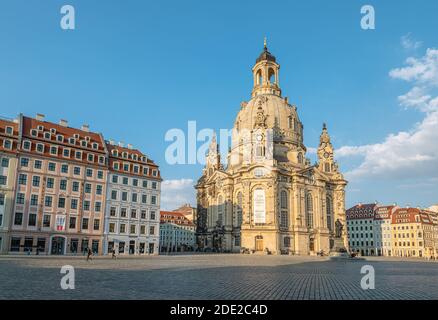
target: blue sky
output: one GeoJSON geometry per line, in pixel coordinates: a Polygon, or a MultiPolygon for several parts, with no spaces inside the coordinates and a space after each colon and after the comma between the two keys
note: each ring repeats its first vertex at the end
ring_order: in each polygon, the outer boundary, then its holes
{"type": "Polygon", "coordinates": [[[186,130],[188,120],[197,120],[197,128],[231,128],[241,102],[249,99],[252,86],[251,68],[262,49],[264,36],[268,36],[268,47],[281,64],[280,81],[283,94],[296,104],[304,126],[305,144],[309,147],[317,146],[322,123],[326,121],[334,144],[340,151],[339,163],[350,182],[347,194],[347,207],[359,202],[381,202],[428,206],[438,202],[438,148],[434,134],[427,130],[436,120],[433,99],[436,95],[438,72],[433,73],[436,61],[434,53],[426,50],[438,47],[437,2],[433,1],[250,1],[70,1],[2,0],[0,14],[0,96],[1,116],[14,117],[21,112],[31,116],[43,112],[49,120],[67,119],[72,127],[90,123],[90,129],[104,133],[105,137],[131,144],[145,152],[160,165],[163,177],[170,182],[164,184],[163,206],[168,209],[185,200],[193,202],[194,194],[191,184],[201,175],[202,165],[167,165],[164,155],[169,143],[164,141],[164,135],[171,127],[186,130]],[[72,4],[76,11],[76,29],[67,31],[60,28],[60,7],[65,4],[72,4]],[[360,28],[361,8],[365,4],[373,5],[376,12],[376,30],[365,31],[360,28]],[[421,107],[417,99],[407,101],[399,99],[415,88],[421,89],[414,92],[430,99],[420,100],[431,108],[421,107]],[[421,77],[421,66],[432,69],[432,75],[421,77]],[[416,69],[405,60],[410,57],[417,59],[416,69]]]}

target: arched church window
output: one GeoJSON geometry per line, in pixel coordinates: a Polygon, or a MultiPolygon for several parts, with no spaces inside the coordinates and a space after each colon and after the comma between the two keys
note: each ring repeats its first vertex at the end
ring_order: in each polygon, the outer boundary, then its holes
{"type": "Polygon", "coordinates": [[[332,201],[331,197],[327,197],[326,200],[326,206],[327,224],[327,228],[331,231],[333,231],[333,208],[332,201]]]}
{"type": "Polygon", "coordinates": [[[298,155],[298,163],[301,164],[303,163],[303,156],[301,152],[299,152],[298,155]]]}
{"type": "Polygon", "coordinates": [[[292,130],[294,129],[293,125],[293,121],[294,121],[291,115],[290,117],[289,115],[288,120],[288,125],[289,129],[293,129],[292,130]]]}
{"type": "Polygon", "coordinates": [[[329,163],[325,163],[325,172],[330,172],[330,164],[329,163]]]}
{"type": "Polygon", "coordinates": [[[311,194],[309,192],[306,197],[306,224],[308,228],[313,228],[313,199],[311,194]]]}
{"type": "Polygon", "coordinates": [[[237,225],[239,228],[242,224],[243,220],[243,197],[242,192],[238,192],[237,196],[236,211],[236,219],[237,225]]]}
{"type": "Polygon", "coordinates": [[[265,155],[265,147],[262,145],[258,145],[256,149],[256,156],[259,157],[264,157],[265,155]]]}
{"type": "Polygon", "coordinates": [[[224,207],[222,195],[218,197],[218,202],[217,206],[218,210],[218,219],[217,219],[219,224],[222,225],[223,223],[223,215],[224,207]]]}
{"type": "Polygon", "coordinates": [[[258,70],[256,74],[256,83],[258,86],[262,86],[263,81],[262,72],[261,70],[258,70]]]}
{"type": "Polygon", "coordinates": [[[280,194],[280,226],[284,228],[287,228],[289,224],[288,223],[288,212],[289,214],[288,205],[288,195],[287,191],[283,190],[282,190],[280,194]]]}
{"type": "Polygon", "coordinates": [[[276,82],[275,71],[271,68],[269,68],[268,75],[269,82],[272,84],[275,84],[276,82]]]}
{"type": "Polygon", "coordinates": [[[293,120],[294,122],[293,126],[294,130],[294,131],[298,131],[298,129],[297,120],[295,119],[293,120]]]}

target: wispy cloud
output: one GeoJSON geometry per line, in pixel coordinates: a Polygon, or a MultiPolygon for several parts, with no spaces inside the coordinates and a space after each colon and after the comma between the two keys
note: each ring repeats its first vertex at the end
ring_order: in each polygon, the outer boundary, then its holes
{"type": "Polygon", "coordinates": [[[412,33],[409,33],[401,37],[401,44],[403,48],[408,49],[414,49],[414,50],[419,48],[422,46],[422,42],[418,41],[415,41],[412,36],[412,33]]]}
{"type": "Polygon", "coordinates": [[[173,210],[179,207],[184,204],[189,203],[194,206],[196,205],[195,196],[194,181],[191,179],[175,179],[173,180],[164,180],[162,184],[161,193],[161,208],[164,210],[173,210]]]}
{"type": "Polygon", "coordinates": [[[427,49],[425,55],[419,59],[412,57],[408,58],[404,67],[394,69],[389,72],[390,78],[407,81],[413,85],[410,91],[398,97],[400,105],[406,108],[415,108],[424,114],[423,120],[413,126],[411,130],[390,134],[380,143],[361,146],[344,146],[337,150],[337,157],[345,157],[360,156],[364,158],[358,166],[345,174],[348,179],[377,176],[394,179],[414,177],[420,177],[429,178],[438,176],[438,129],[438,97],[434,94],[438,86],[438,49],[427,49]]]}

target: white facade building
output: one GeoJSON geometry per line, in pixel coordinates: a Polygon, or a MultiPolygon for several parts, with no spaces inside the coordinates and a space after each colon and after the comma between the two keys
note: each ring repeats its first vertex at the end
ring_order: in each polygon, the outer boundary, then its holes
{"type": "Polygon", "coordinates": [[[108,143],[109,159],[109,171],[106,202],[104,240],[104,254],[111,254],[114,249],[117,254],[158,254],[159,248],[160,202],[160,194],[161,180],[158,168],[154,163],[138,150],[108,143]]]}

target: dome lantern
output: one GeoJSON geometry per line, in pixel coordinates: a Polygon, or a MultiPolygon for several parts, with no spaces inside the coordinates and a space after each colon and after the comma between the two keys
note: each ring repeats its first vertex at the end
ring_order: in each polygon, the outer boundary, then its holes
{"type": "Polygon", "coordinates": [[[260,94],[272,94],[276,95],[281,96],[281,90],[279,86],[279,71],[281,65],[277,64],[275,56],[268,51],[266,37],[264,40],[264,47],[263,51],[256,60],[256,63],[252,69],[253,73],[254,83],[252,93],[252,98],[260,94]]]}

